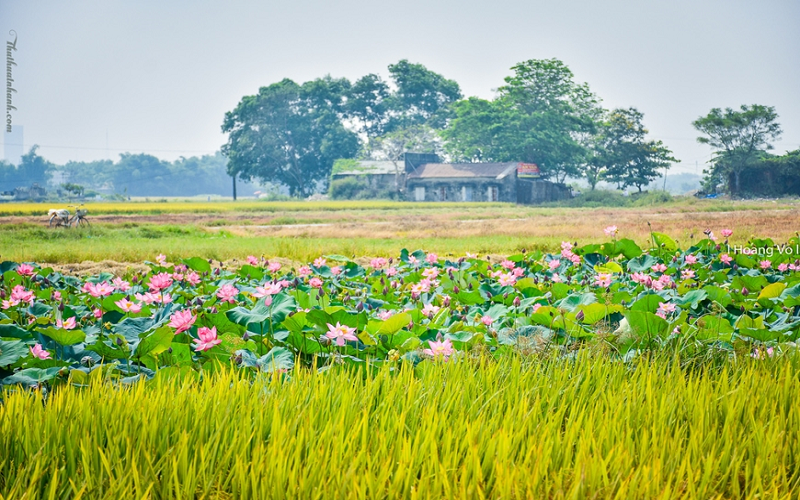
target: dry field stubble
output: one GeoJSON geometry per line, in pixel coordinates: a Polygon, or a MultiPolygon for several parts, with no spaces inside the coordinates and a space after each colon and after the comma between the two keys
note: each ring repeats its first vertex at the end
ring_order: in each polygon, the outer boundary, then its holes
{"type": "MultiPolygon", "coordinates": [[[[563,240],[585,243],[602,241],[604,226],[619,226],[621,235],[643,243],[648,239],[650,229],[672,235],[684,247],[703,237],[703,230],[735,229],[732,243],[742,243],[752,236],[767,237],[783,242],[796,233],[800,216],[800,205],[793,202],[737,202],[710,200],[691,200],[655,207],[619,208],[570,208],[518,206],[509,204],[406,204],[394,203],[263,204],[265,210],[256,210],[251,202],[235,212],[228,204],[208,204],[210,213],[187,212],[185,203],[157,204],[167,213],[135,212],[135,204],[120,204],[119,213],[91,215],[92,231],[48,229],[42,215],[0,216],[0,256],[4,259],[70,264],[91,260],[75,272],[95,271],[99,261],[110,260],[124,265],[152,258],[156,253],[163,252],[174,258],[201,256],[220,260],[241,259],[250,254],[304,261],[322,254],[340,253],[350,256],[395,255],[403,247],[424,248],[444,254],[464,252],[506,254],[525,248],[553,249],[563,240]]],[[[20,213],[35,213],[34,208],[16,207],[20,213]]]]}

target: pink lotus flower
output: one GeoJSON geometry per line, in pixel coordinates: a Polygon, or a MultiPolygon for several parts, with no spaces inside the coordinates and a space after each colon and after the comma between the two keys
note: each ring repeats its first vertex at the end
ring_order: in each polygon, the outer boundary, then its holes
{"type": "Polygon", "coordinates": [[[656,315],[657,315],[665,319],[668,314],[675,312],[676,306],[670,303],[660,302],[656,315]]]}
{"type": "Polygon", "coordinates": [[[489,326],[494,322],[494,319],[492,317],[487,315],[483,315],[481,318],[481,321],[484,325],[489,326]]]}
{"type": "Polygon", "coordinates": [[[730,229],[722,229],[721,231],[721,235],[726,238],[729,238],[733,233],[734,232],[730,229]]]}
{"type": "Polygon", "coordinates": [[[685,260],[684,258],[686,264],[693,264],[697,263],[698,260],[697,257],[691,254],[689,254],[685,256],[685,260]]]}
{"type": "Polygon", "coordinates": [[[17,265],[16,272],[21,276],[32,276],[34,273],[34,267],[28,264],[22,263],[17,265]]]}
{"type": "Polygon", "coordinates": [[[569,256],[569,260],[574,264],[577,265],[581,263],[581,258],[580,256],[576,254],[571,254],[573,255],[569,256]]]}
{"type": "Polygon", "coordinates": [[[257,258],[255,256],[251,255],[247,256],[247,263],[253,266],[258,266],[259,263],[257,258]]]}
{"type": "Polygon", "coordinates": [[[336,345],[340,346],[344,346],[346,341],[358,341],[358,337],[354,334],[357,329],[342,325],[338,321],[335,326],[327,323],[329,329],[325,336],[335,341],[336,345]]]}
{"type": "Polygon", "coordinates": [[[466,252],[465,255],[467,259],[476,259],[478,258],[478,254],[473,254],[469,252],[466,252]]]}
{"type": "Polygon", "coordinates": [[[176,312],[170,316],[169,326],[176,329],[175,334],[176,335],[188,330],[195,322],[197,318],[189,309],[176,312]]]}
{"type": "MultiPolygon", "coordinates": [[[[764,351],[760,351],[757,347],[756,349],[755,347],[754,352],[751,356],[754,358],[759,359],[763,359],[764,357],[764,351]]],[[[768,357],[773,357],[774,353],[774,351],[773,347],[768,347],[765,351],[768,357]]]]}
{"type": "Polygon", "coordinates": [[[56,324],[57,327],[62,328],[68,330],[74,329],[76,326],[76,322],[75,317],[71,317],[67,319],[62,321],[61,319],[57,319],[56,324]]]}
{"type": "Polygon", "coordinates": [[[423,349],[423,353],[436,359],[442,357],[444,361],[448,361],[450,356],[454,354],[455,350],[450,339],[445,339],[444,341],[440,342],[429,340],[429,348],[423,349]]]}
{"type": "Polygon", "coordinates": [[[665,283],[659,280],[655,280],[650,282],[650,287],[655,290],[663,290],[665,287],[665,283]]]}
{"type": "Polygon", "coordinates": [[[559,283],[563,281],[563,280],[559,274],[557,273],[556,273],[552,275],[551,280],[551,281],[555,283],[559,283]]]}
{"type": "Polygon", "coordinates": [[[384,320],[385,320],[392,316],[395,312],[388,310],[386,311],[379,311],[377,315],[379,319],[384,320]]]}
{"type": "Polygon", "coordinates": [[[62,296],[60,291],[54,291],[52,295],[52,299],[56,301],[60,301],[62,300],[62,296]]]}
{"type": "Polygon", "coordinates": [[[326,265],[326,259],[322,257],[318,257],[320,258],[315,259],[313,263],[315,267],[319,268],[326,265]]]}
{"type": "Polygon", "coordinates": [[[539,310],[538,309],[542,307],[542,304],[538,303],[536,303],[532,305],[532,312],[535,313],[539,310]]]}
{"type": "Polygon", "coordinates": [[[410,255],[409,257],[408,255],[408,263],[415,266],[419,264],[419,259],[412,255],[410,255]]]}
{"type": "Polygon", "coordinates": [[[312,270],[307,266],[301,266],[298,271],[298,275],[302,277],[312,274],[312,270]]]}
{"type": "Polygon", "coordinates": [[[43,349],[41,345],[37,343],[31,348],[29,348],[32,355],[37,358],[41,360],[46,360],[52,358],[49,352],[43,349]]]}
{"type": "Polygon", "coordinates": [[[195,348],[195,352],[207,351],[222,342],[222,340],[218,339],[216,327],[209,328],[205,327],[200,327],[198,330],[198,335],[199,339],[193,339],[192,342],[196,344],[195,348]]]}
{"type": "Polygon", "coordinates": [[[239,290],[234,286],[230,284],[224,284],[217,290],[216,295],[221,301],[231,303],[235,302],[235,297],[239,294],[239,290]]]}
{"type": "Polygon", "coordinates": [[[506,274],[502,274],[498,279],[498,283],[503,286],[513,286],[516,282],[516,278],[513,274],[507,273],[506,274]]]}
{"type": "Polygon", "coordinates": [[[422,314],[430,318],[434,315],[439,312],[440,308],[441,307],[433,305],[429,303],[424,306],[422,310],[422,314]]]}
{"type": "Polygon", "coordinates": [[[605,235],[610,237],[614,237],[618,234],[618,230],[617,226],[613,225],[612,225],[605,228],[604,231],[605,235]]]}
{"type": "Polygon", "coordinates": [[[613,279],[613,275],[605,273],[599,273],[595,278],[594,284],[599,287],[606,288],[610,287],[613,279]]]}
{"type": "Polygon", "coordinates": [[[117,277],[112,280],[112,284],[115,289],[121,292],[127,292],[132,287],[129,285],[131,284],[119,277],[117,277]]]}
{"type": "Polygon", "coordinates": [[[115,302],[115,303],[120,309],[127,313],[132,313],[134,314],[140,312],[142,308],[142,306],[131,301],[125,298],[115,302]]]}
{"type": "Polygon", "coordinates": [[[390,277],[396,276],[398,272],[397,268],[393,267],[389,267],[391,268],[386,269],[386,275],[390,277]]]}
{"type": "Polygon", "coordinates": [[[554,259],[548,262],[549,269],[554,270],[560,266],[561,262],[561,261],[557,259],[554,259]]]}
{"type": "Polygon", "coordinates": [[[780,265],[779,263],[778,270],[781,272],[785,272],[789,269],[789,265],[785,263],[781,263],[780,265]]]}
{"type": "Polygon", "coordinates": [[[724,263],[722,264],[729,265],[734,259],[727,254],[721,254],[720,257],[720,261],[724,263]]]}
{"type": "Polygon", "coordinates": [[[768,260],[763,260],[761,261],[760,261],[759,265],[762,270],[766,270],[771,268],[772,266],[772,262],[768,260]]]}
{"type": "Polygon", "coordinates": [[[661,263],[657,263],[651,267],[651,270],[655,272],[660,272],[662,273],[666,271],[667,267],[665,264],[661,263]]]}
{"type": "Polygon", "coordinates": [[[193,271],[185,275],[185,281],[193,286],[197,285],[201,282],[201,278],[197,272],[193,271]]]}
{"type": "Polygon", "coordinates": [[[160,273],[155,275],[151,276],[149,284],[150,289],[154,291],[164,290],[165,289],[172,285],[173,281],[171,275],[168,273],[160,273]]]}
{"type": "Polygon", "coordinates": [[[3,300],[2,303],[2,309],[5,310],[9,309],[9,308],[17,306],[20,302],[19,300],[11,299],[7,300],[3,300]]]}
{"type": "Polygon", "coordinates": [[[341,267],[337,266],[335,266],[330,268],[330,271],[332,275],[336,276],[340,275],[342,271],[341,267]]]}
{"type": "Polygon", "coordinates": [[[685,280],[694,278],[695,276],[695,270],[686,269],[681,271],[681,278],[685,280]]]}
{"type": "Polygon", "coordinates": [[[101,309],[97,308],[94,308],[92,311],[93,316],[97,319],[101,319],[103,314],[101,309]]]}
{"type": "Polygon", "coordinates": [[[501,266],[504,268],[508,270],[512,270],[517,266],[514,262],[507,259],[501,262],[501,266]]]}
{"type": "Polygon", "coordinates": [[[431,264],[437,263],[439,258],[438,259],[438,255],[434,253],[429,253],[426,257],[426,261],[431,264]]]}
{"type": "Polygon", "coordinates": [[[378,270],[384,268],[387,264],[388,266],[388,261],[387,259],[382,257],[377,257],[379,258],[373,258],[370,262],[370,266],[375,269],[378,270]]]}
{"type": "Polygon", "coordinates": [[[33,291],[28,290],[27,291],[23,285],[17,285],[13,287],[10,297],[12,301],[13,300],[20,302],[26,302],[29,304],[33,304],[35,296],[33,291]]]}
{"type": "Polygon", "coordinates": [[[277,294],[281,292],[282,288],[281,283],[270,283],[263,287],[257,287],[256,291],[253,295],[258,298],[261,298],[277,294]]]}
{"type": "Polygon", "coordinates": [[[280,270],[282,266],[279,262],[270,262],[268,266],[268,271],[271,273],[277,273],[275,272],[281,271],[280,270]]]}
{"type": "Polygon", "coordinates": [[[636,272],[631,275],[631,279],[636,282],[641,284],[645,284],[648,280],[649,276],[645,274],[640,272],[636,272]]]}
{"type": "Polygon", "coordinates": [[[166,256],[163,254],[158,254],[156,258],[156,262],[161,266],[163,267],[167,266],[166,256]]]}
{"type": "Polygon", "coordinates": [[[96,284],[87,282],[84,286],[84,290],[88,292],[92,296],[98,298],[107,296],[113,294],[114,288],[110,284],[104,281],[96,284]]]}
{"type": "Polygon", "coordinates": [[[317,288],[321,288],[323,284],[323,282],[320,278],[316,277],[314,277],[309,280],[309,285],[312,287],[317,288]]]}
{"type": "Polygon", "coordinates": [[[423,270],[422,275],[426,278],[431,279],[435,279],[439,274],[439,268],[427,268],[423,270]]]}
{"type": "Polygon", "coordinates": [[[176,282],[181,282],[183,281],[185,277],[183,274],[175,272],[171,275],[172,279],[176,282]]]}
{"type": "Polygon", "coordinates": [[[518,278],[522,276],[524,273],[525,272],[524,269],[520,268],[514,268],[511,273],[514,276],[518,278]]]}
{"type": "Polygon", "coordinates": [[[421,281],[413,285],[412,285],[411,289],[412,293],[418,294],[425,293],[429,292],[431,283],[428,279],[422,279],[421,281]]]}

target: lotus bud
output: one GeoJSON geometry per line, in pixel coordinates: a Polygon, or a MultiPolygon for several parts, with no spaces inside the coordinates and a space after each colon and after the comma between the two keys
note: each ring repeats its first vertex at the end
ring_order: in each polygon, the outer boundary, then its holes
{"type": "Polygon", "coordinates": [[[743,287],[741,291],[741,294],[744,296],[748,296],[749,294],[749,290],[745,287],[743,287]]]}
{"type": "Polygon", "coordinates": [[[514,307],[519,307],[521,303],[520,297],[518,296],[514,298],[513,303],[514,307]]]}
{"type": "Polygon", "coordinates": [[[443,340],[443,336],[441,332],[439,332],[438,334],[437,332],[436,338],[437,342],[442,342],[443,340]]]}
{"type": "Polygon", "coordinates": [[[231,358],[236,365],[241,365],[243,360],[243,358],[241,354],[236,354],[231,358]]]}
{"type": "Polygon", "coordinates": [[[391,257],[388,259],[388,263],[391,265],[393,262],[393,257],[391,257]]]}
{"type": "Polygon", "coordinates": [[[117,346],[121,346],[123,345],[123,341],[122,339],[118,337],[115,342],[116,342],[117,346]]]}
{"type": "Polygon", "coordinates": [[[63,367],[58,371],[58,375],[61,377],[67,377],[69,374],[69,370],[67,367],[63,367]]]}
{"type": "Polygon", "coordinates": [[[212,314],[217,314],[218,312],[218,308],[217,310],[216,306],[212,306],[209,311],[212,314]]]}
{"type": "Polygon", "coordinates": [[[738,264],[733,264],[732,269],[736,271],[737,269],[738,271],[739,266],[738,268],[738,264]]]}
{"type": "Polygon", "coordinates": [[[503,294],[503,298],[504,300],[508,298],[509,293],[507,292],[503,294]]]}
{"type": "Polygon", "coordinates": [[[389,291],[388,287],[384,287],[383,292],[383,296],[388,295],[389,291]]]}
{"type": "Polygon", "coordinates": [[[63,302],[59,303],[58,307],[57,307],[60,312],[63,312],[65,308],[64,302],[62,301],[63,302]]]}
{"type": "Polygon", "coordinates": [[[384,345],[388,345],[389,339],[387,335],[385,334],[381,334],[379,338],[382,344],[383,343],[384,345]]]}
{"type": "Polygon", "coordinates": [[[458,294],[460,291],[459,287],[456,285],[455,287],[454,285],[453,292],[456,294],[458,294]]]}
{"type": "Polygon", "coordinates": [[[583,310],[580,310],[576,315],[576,320],[580,322],[584,320],[585,316],[585,314],[583,310]]]}
{"type": "Polygon", "coordinates": [[[491,292],[486,292],[487,298],[487,299],[491,299],[492,297],[492,296],[491,292]]]}
{"type": "Polygon", "coordinates": [[[407,329],[411,330],[412,329],[413,329],[414,324],[412,320],[407,326],[407,329]]]}
{"type": "Polygon", "coordinates": [[[458,262],[459,265],[463,263],[465,261],[465,257],[460,257],[457,262],[458,262]]]}
{"type": "Polygon", "coordinates": [[[172,347],[169,347],[167,351],[170,355],[171,353],[172,355],[173,351],[172,347]]]}
{"type": "Polygon", "coordinates": [[[383,276],[380,279],[380,281],[381,285],[385,285],[385,280],[383,276]]]}
{"type": "Polygon", "coordinates": [[[329,347],[331,344],[331,339],[324,335],[319,337],[319,343],[324,347],[329,347]]]}
{"type": "Polygon", "coordinates": [[[242,337],[242,340],[246,342],[250,339],[250,335],[248,331],[245,331],[242,337]]]}
{"type": "Polygon", "coordinates": [[[468,289],[471,290],[473,290],[473,284],[470,282],[468,285],[468,289]]]}
{"type": "Polygon", "coordinates": [[[362,302],[358,302],[358,303],[356,306],[356,310],[359,312],[363,311],[364,307],[364,303],[362,302]]]}
{"type": "Polygon", "coordinates": [[[521,251],[522,254],[526,254],[526,250],[527,251],[524,247],[521,251]]]}
{"type": "Polygon", "coordinates": [[[451,298],[449,296],[445,296],[442,302],[443,307],[449,307],[451,302],[451,298]]]}
{"type": "Polygon", "coordinates": [[[95,360],[90,356],[83,356],[80,361],[80,362],[83,366],[90,367],[94,365],[95,364],[95,360]]]}
{"type": "Polygon", "coordinates": [[[248,273],[246,276],[246,278],[248,281],[251,280],[251,275],[248,273]]]}

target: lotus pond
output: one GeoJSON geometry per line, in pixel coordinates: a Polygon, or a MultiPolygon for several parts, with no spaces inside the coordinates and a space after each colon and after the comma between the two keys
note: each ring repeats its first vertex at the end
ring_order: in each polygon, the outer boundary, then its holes
{"type": "Polygon", "coordinates": [[[403,251],[395,259],[376,258],[358,263],[341,255],[322,255],[311,263],[293,268],[250,255],[244,265],[232,267],[197,257],[171,262],[164,254],[147,263],[150,270],[116,276],[106,273],[82,278],[63,274],[34,263],[3,262],[0,320],[0,379],[4,385],[34,387],[62,384],[85,385],[92,376],[124,384],[152,377],[162,371],[196,377],[230,366],[253,372],[288,374],[299,364],[323,371],[346,365],[374,370],[382,364],[422,364],[450,362],[482,352],[497,357],[510,353],[571,358],[584,348],[624,362],[658,351],[675,353],[686,359],[710,357],[773,357],[794,347],[800,330],[800,264],[796,254],[800,241],[796,237],[780,245],[769,239],[754,239],[736,249],[726,244],[732,230],[722,230],[720,239],[712,234],[684,250],[667,234],[653,233],[645,246],[619,236],[616,227],[609,227],[607,243],[584,245],[564,241],[560,253],[525,252],[494,260],[475,255],[446,258],[422,251],[403,251]]]}

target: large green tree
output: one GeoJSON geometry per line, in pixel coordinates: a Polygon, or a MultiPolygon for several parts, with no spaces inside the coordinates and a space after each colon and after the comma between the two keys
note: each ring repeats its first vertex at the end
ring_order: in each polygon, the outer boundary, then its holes
{"type": "Polygon", "coordinates": [[[760,160],[764,151],[772,149],[771,142],[778,138],[782,131],[777,121],[778,116],[774,107],[755,104],[750,106],[742,105],[739,110],[714,108],[706,115],[691,123],[703,135],[697,139],[700,143],[710,145],[714,150],[714,156],[711,162],[711,168],[705,172],[709,178],[732,178],[733,182],[728,188],[731,195],[736,196],[741,193],[740,177],[743,170],[760,160]]]}
{"type": "Polygon", "coordinates": [[[648,132],[643,123],[643,114],[634,107],[616,109],[608,113],[598,125],[597,132],[592,138],[590,148],[591,153],[583,167],[583,173],[593,191],[600,180],[606,180],[616,184],[620,187],[636,186],[638,191],[661,175],[660,170],[667,170],[676,159],[672,157],[672,152],[659,141],[647,140],[646,136],[648,132]]]}
{"type": "Polygon", "coordinates": [[[359,149],[359,140],[356,134],[343,126],[342,121],[346,113],[346,97],[350,89],[348,80],[326,77],[300,85],[289,79],[261,88],[258,94],[244,97],[233,111],[227,112],[221,129],[230,136],[221,151],[229,158],[228,173],[246,179],[258,179],[287,186],[293,196],[306,196],[324,187],[336,158],[353,158],[359,149]]]}
{"type": "Polygon", "coordinates": [[[497,98],[491,101],[474,98],[461,101],[452,106],[454,116],[443,134],[448,152],[454,157],[469,161],[524,161],[538,164],[544,175],[562,183],[567,176],[578,175],[588,153],[586,146],[580,141],[581,136],[593,133],[602,111],[597,98],[585,83],[576,83],[572,72],[564,63],[556,59],[525,61],[512,67],[514,74],[505,78],[505,84],[499,88],[497,98]]]}

